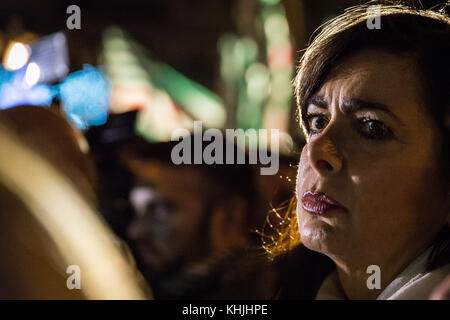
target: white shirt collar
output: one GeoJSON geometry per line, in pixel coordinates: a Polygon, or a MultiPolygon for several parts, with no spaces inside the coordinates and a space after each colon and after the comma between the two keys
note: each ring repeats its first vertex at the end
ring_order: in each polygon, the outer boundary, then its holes
{"type": "MultiPolygon", "coordinates": [[[[428,257],[431,253],[431,248],[429,248],[417,258],[384,289],[377,298],[377,300],[415,300],[428,299],[433,290],[450,272],[450,264],[429,272],[425,271],[428,257]]],[[[337,274],[337,271],[333,271],[323,282],[316,296],[316,300],[344,300],[346,297],[340,285],[337,274]]]]}

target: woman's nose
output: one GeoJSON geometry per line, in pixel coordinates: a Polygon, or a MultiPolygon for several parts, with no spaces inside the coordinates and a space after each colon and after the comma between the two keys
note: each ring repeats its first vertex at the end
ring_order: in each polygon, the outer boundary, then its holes
{"type": "Polygon", "coordinates": [[[340,171],[342,167],[343,163],[342,156],[338,151],[335,145],[329,136],[324,135],[311,141],[307,145],[307,152],[309,160],[311,165],[319,174],[324,175],[328,175],[336,173],[340,171]]]}

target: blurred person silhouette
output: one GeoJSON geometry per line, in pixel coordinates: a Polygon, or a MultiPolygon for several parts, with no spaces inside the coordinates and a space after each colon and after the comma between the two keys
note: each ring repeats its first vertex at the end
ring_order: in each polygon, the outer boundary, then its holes
{"type": "Polygon", "coordinates": [[[2,145],[0,156],[0,256],[2,263],[0,267],[0,299],[82,299],[86,298],[103,299],[119,298],[126,299],[148,298],[152,295],[133,266],[133,261],[126,248],[114,235],[96,211],[96,199],[95,192],[96,176],[93,164],[86,152],[86,146],[82,138],[61,115],[42,107],[22,106],[0,111],[0,138],[2,145]],[[78,264],[83,273],[81,290],[69,290],[67,281],[69,276],[66,272],[68,265],[78,264]],[[103,276],[106,271],[108,279],[103,276]]]}
{"type": "MultiPolygon", "coordinates": [[[[131,248],[135,253],[140,270],[149,282],[156,298],[170,299],[196,298],[201,299],[226,298],[231,299],[270,298],[271,277],[260,242],[260,235],[255,231],[263,225],[268,208],[269,201],[263,198],[271,192],[260,187],[270,180],[272,191],[278,190],[279,197],[289,198],[292,186],[286,186],[286,182],[268,175],[268,180],[259,177],[259,166],[246,164],[222,165],[218,164],[174,165],[171,159],[171,149],[179,142],[149,143],[137,137],[120,147],[119,154],[125,166],[134,176],[134,182],[129,194],[129,201],[133,208],[134,214],[125,232],[131,248]]],[[[289,166],[282,166],[282,170],[289,171],[289,166]]]]}

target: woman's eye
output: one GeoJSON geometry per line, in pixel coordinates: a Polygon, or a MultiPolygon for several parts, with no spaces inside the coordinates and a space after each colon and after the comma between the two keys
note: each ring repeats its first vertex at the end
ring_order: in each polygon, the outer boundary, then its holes
{"type": "Polygon", "coordinates": [[[328,122],[328,120],[324,115],[320,114],[309,114],[306,116],[307,126],[308,132],[311,134],[319,133],[321,131],[325,128],[328,122]]]}
{"type": "Polygon", "coordinates": [[[379,140],[391,138],[392,132],[384,123],[380,121],[367,118],[362,118],[364,119],[360,120],[361,126],[361,132],[366,138],[371,139],[375,139],[379,140]]]}
{"type": "MultiPolygon", "coordinates": [[[[381,121],[368,118],[363,118],[359,120],[359,131],[366,139],[381,140],[390,138],[393,134],[389,127],[382,122],[381,121]]],[[[321,132],[327,125],[329,121],[326,116],[322,114],[317,113],[315,114],[310,114],[306,115],[307,130],[310,135],[317,134],[321,132]]]]}

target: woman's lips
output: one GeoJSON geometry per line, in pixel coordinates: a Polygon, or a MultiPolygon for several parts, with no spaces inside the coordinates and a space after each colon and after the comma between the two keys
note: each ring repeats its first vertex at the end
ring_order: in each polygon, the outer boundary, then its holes
{"type": "Polygon", "coordinates": [[[333,199],[329,197],[323,193],[315,193],[310,191],[306,191],[303,195],[301,200],[303,209],[307,212],[314,215],[322,215],[331,210],[336,209],[346,209],[342,205],[333,199]]]}

